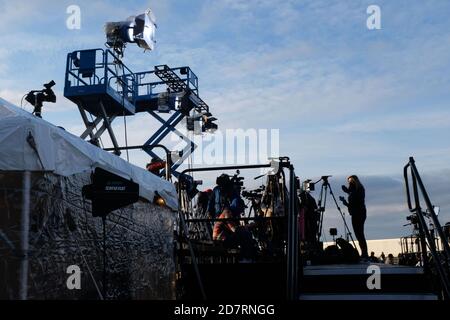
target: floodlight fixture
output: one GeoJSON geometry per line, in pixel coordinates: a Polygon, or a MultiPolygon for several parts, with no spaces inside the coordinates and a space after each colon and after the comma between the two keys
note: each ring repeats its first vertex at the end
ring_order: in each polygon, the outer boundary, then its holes
{"type": "Polygon", "coordinates": [[[105,26],[105,32],[107,39],[106,45],[114,49],[115,52],[122,56],[127,43],[134,43],[146,50],[154,50],[156,41],[155,38],[155,34],[157,26],[155,17],[149,8],[145,13],[135,16],[129,17],[126,21],[114,22],[107,22],[105,26]]]}
{"type": "Polygon", "coordinates": [[[215,116],[214,118],[211,113],[207,113],[209,114],[209,116],[205,115],[204,114],[202,118],[203,122],[202,132],[206,132],[213,133],[217,131],[218,129],[218,125],[215,123],[214,122],[218,120],[215,116]]]}

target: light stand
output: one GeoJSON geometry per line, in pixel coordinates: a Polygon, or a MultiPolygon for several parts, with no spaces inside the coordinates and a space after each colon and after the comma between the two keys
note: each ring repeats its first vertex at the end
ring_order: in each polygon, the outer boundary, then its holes
{"type": "Polygon", "coordinates": [[[333,241],[336,245],[337,228],[330,228],[329,231],[330,235],[333,237],[333,241]]]}

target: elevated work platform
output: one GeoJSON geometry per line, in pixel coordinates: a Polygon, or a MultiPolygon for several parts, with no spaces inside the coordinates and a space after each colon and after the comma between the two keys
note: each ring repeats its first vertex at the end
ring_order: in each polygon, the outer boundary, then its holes
{"type": "Polygon", "coordinates": [[[78,106],[81,115],[86,127],[81,137],[98,146],[102,135],[107,131],[112,142],[114,152],[119,156],[120,150],[127,149],[118,145],[111,123],[118,117],[130,116],[146,111],[162,124],[145,143],[142,149],[154,158],[159,158],[152,150],[153,146],[160,144],[162,140],[172,132],[186,142],[186,148],[182,151],[183,157],[171,165],[171,169],[173,173],[190,154],[195,150],[196,146],[191,140],[175,128],[185,117],[189,117],[193,110],[196,117],[206,115],[211,116],[208,105],[199,97],[198,78],[189,67],[170,68],[166,65],[155,66],[153,70],[144,72],[134,73],[111,50],[95,49],[74,51],[68,54],[67,61],[64,95],[78,106]],[[157,113],[174,113],[167,119],[162,118],[157,113]]]}
{"type": "Polygon", "coordinates": [[[210,111],[208,105],[199,97],[198,78],[189,67],[185,67],[171,68],[166,65],[158,65],[151,71],[135,73],[137,86],[135,102],[136,108],[136,112],[146,112],[151,111],[168,112],[173,111],[178,109],[185,113],[187,113],[194,108],[198,113],[210,111]]]}
{"type": "Polygon", "coordinates": [[[64,93],[65,97],[84,108],[88,112],[96,116],[103,116],[99,102],[103,103],[107,115],[133,115],[139,112],[155,111],[166,112],[174,111],[180,108],[187,112],[195,108],[197,112],[209,111],[209,106],[198,96],[198,78],[189,67],[170,68],[166,65],[158,65],[151,71],[134,73],[127,67],[122,62],[111,50],[96,49],[75,51],[69,54],[67,60],[66,79],[64,93]],[[181,105],[189,100],[189,104],[181,105]],[[187,97],[184,102],[182,97],[187,97]]]}
{"type": "Polygon", "coordinates": [[[108,117],[116,115],[135,115],[135,108],[134,104],[136,83],[134,74],[109,50],[97,49],[75,51],[68,55],[65,85],[64,96],[96,117],[104,115],[105,112],[108,117]]]}

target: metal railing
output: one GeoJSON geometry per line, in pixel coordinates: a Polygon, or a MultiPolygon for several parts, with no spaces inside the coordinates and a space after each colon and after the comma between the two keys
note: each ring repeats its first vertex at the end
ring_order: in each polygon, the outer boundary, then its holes
{"type": "MultiPolygon", "coordinates": [[[[154,69],[156,70],[135,73],[136,77],[137,95],[151,95],[156,94],[161,92],[161,90],[154,90],[159,86],[166,85],[167,83],[161,80],[156,74],[158,70],[154,69]]],[[[191,89],[194,93],[198,94],[198,78],[195,74],[189,67],[185,66],[185,67],[170,68],[170,71],[175,73],[179,78],[184,83],[187,88],[191,89]]]]}
{"type": "MultiPolygon", "coordinates": [[[[280,170],[286,167],[289,171],[289,202],[288,209],[284,217],[275,217],[267,218],[267,220],[274,220],[282,218],[287,219],[286,250],[286,266],[287,270],[286,281],[286,296],[287,300],[293,301],[297,299],[298,293],[299,267],[299,256],[298,213],[298,204],[296,178],[293,165],[288,161],[280,163],[280,170]]],[[[202,278],[199,269],[193,246],[190,240],[189,235],[188,223],[196,223],[208,221],[227,221],[236,219],[186,219],[185,216],[187,208],[183,202],[182,189],[181,187],[178,188],[180,203],[180,209],[179,213],[181,230],[187,241],[199,287],[203,298],[206,299],[206,293],[204,290],[202,278]]],[[[263,164],[261,165],[225,166],[224,167],[194,168],[184,170],[179,176],[182,176],[188,173],[198,172],[236,170],[266,168],[270,168],[272,164],[263,164]]],[[[238,220],[250,221],[256,218],[238,218],[238,220]]]]}
{"type": "Polygon", "coordinates": [[[66,71],[65,88],[68,89],[76,87],[103,86],[105,90],[109,87],[118,92],[119,95],[123,96],[133,103],[136,95],[137,86],[136,77],[134,73],[111,51],[98,48],[99,49],[79,50],[68,54],[67,59],[66,71]],[[92,63],[87,69],[84,65],[83,59],[91,60],[92,63]],[[92,57],[84,57],[83,54],[91,53],[92,57]]]}
{"type": "Polygon", "coordinates": [[[427,255],[427,246],[429,247],[432,260],[439,278],[442,288],[444,299],[450,299],[449,265],[450,259],[450,248],[447,241],[443,241],[443,249],[441,253],[438,252],[434,237],[431,233],[425,219],[427,217],[431,219],[438,234],[441,239],[446,239],[443,230],[435,212],[432,204],[417,168],[413,157],[409,157],[409,161],[404,168],[404,177],[406,189],[407,202],[409,210],[417,217],[419,228],[419,234],[421,246],[421,251],[424,270],[429,272],[430,268],[427,255]],[[421,200],[424,201],[428,212],[423,212],[421,206],[421,200]],[[412,195],[410,189],[410,183],[409,176],[411,176],[412,190],[412,195]],[[413,196],[414,203],[411,201],[413,196]]]}

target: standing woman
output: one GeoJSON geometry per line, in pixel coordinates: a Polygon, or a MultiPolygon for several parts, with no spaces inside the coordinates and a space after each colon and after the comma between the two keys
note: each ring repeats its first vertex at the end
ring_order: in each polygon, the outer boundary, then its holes
{"type": "Polygon", "coordinates": [[[363,186],[356,175],[351,175],[353,176],[348,177],[348,187],[343,185],[342,188],[343,191],[348,194],[348,201],[344,197],[340,197],[340,199],[344,205],[348,207],[349,214],[351,215],[353,229],[361,250],[361,259],[368,259],[368,252],[367,245],[364,233],[364,225],[367,215],[365,203],[365,190],[363,186]]]}

